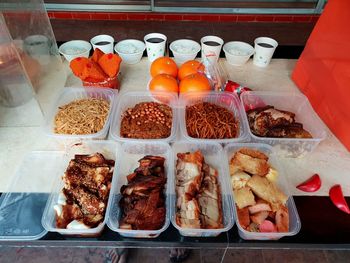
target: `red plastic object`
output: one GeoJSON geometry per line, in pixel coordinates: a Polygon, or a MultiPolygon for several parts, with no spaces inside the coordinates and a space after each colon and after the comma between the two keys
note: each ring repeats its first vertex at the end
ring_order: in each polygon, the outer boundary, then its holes
{"type": "Polygon", "coordinates": [[[312,32],[292,74],[292,78],[301,91],[307,96],[314,109],[322,119],[349,151],[350,149],[350,103],[349,81],[350,71],[350,54],[349,50],[350,36],[349,15],[350,5],[350,1],[342,0],[329,0],[326,6],[312,32]]]}
{"type": "Polygon", "coordinates": [[[350,210],[344,197],[341,186],[338,184],[330,188],[329,193],[329,195],[334,205],[339,209],[348,214],[350,214],[350,210]]]}
{"type": "Polygon", "coordinates": [[[296,187],[297,188],[302,191],[307,192],[315,192],[320,189],[322,183],[319,175],[317,174],[315,174],[312,176],[307,180],[303,182],[296,187]]]}
{"type": "Polygon", "coordinates": [[[83,86],[88,87],[98,87],[115,89],[119,89],[120,84],[117,76],[114,77],[105,79],[106,80],[100,81],[95,81],[91,79],[87,79],[82,81],[83,82],[83,86]]]}

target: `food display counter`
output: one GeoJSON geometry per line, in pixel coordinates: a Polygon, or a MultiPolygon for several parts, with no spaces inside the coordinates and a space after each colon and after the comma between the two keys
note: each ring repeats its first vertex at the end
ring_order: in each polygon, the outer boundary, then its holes
{"type": "MultiPolygon", "coordinates": [[[[347,175],[350,168],[350,154],[326,127],[327,138],[321,142],[314,151],[299,158],[288,158],[277,155],[279,163],[283,168],[287,186],[294,200],[300,218],[301,226],[300,232],[294,236],[283,237],[277,241],[246,241],[239,237],[237,225],[215,237],[183,237],[171,223],[168,228],[156,238],[131,238],[125,237],[105,227],[100,237],[67,237],[57,233],[49,232],[37,240],[27,241],[17,241],[0,240],[0,246],[13,246],[78,247],[155,247],[159,248],[174,247],[203,248],[217,248],[224,249],[232,247],[249,248],[284,248],[345,249],[350,247],[350,227],[348,223],[349,216],[336,208],[332,203],[328,195],[329,189],[336,184],[341,184],[345,196],[350,196],[350,179],[347,175]],[[311,194],[300,191],[295,187],[315,173],[319,174],[323,183],[319,191],[311,194]]],[[[17,127],[0,127],[0,139],[2,143],[0,150],[0,166],[2,170],[0,177],[0,192],[6,192],[19,164],[24,156],[32,151],[58,151],[63,149],[64,145],[63,140],[46,136],[42,127],[37,125],[17,127]]],[[[290,75],[297,60],[273,59],[268,68],[259,68],[253,65],[251,61],[240,67],[230,66],[225,60],[220,59],[219,63],[226,68],[229,78],[255,91],[275,91],[296,93],[300,92],[292,81],[290,75]]],[[[139,64],[127,65],[122,64],[120,78],[121,88],[118,95],[131,91],[145,91],[149,78],[149,71],[150,63],[144,57],[139,64]]],[[[72,75],[66,61],[64,71],[58,74],[60,80],[50,75],[41,84],[46,96],[37,97],[40,103],[48,107],[52,104],[56,95],[55,84],[67,76],[66,87],[81,86],[80,80],[72,75]]],[[[42,182],[34,181],[35,186],[51,190],[50,179],[44,186],[42,182]]],[[[27,180],[17,182],[12,191],[20,191],[27,180]]]]}

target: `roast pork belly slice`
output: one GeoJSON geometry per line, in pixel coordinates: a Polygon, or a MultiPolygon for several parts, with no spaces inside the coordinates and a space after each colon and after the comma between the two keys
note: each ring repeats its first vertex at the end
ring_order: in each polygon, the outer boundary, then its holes
{"type": "Polygon", "coordinates": [[[182,203],[178,213],[181,218],[187,219],[191,219],[198,220],[200,214],[199,205],[196,199],[192,199],[191,201],[185,202],[182,203]]]}
{"type": "Polygon", "coordinates": [[[204,163],[203,168],[204,175],[200,192],[197,196],[201,213],[201,222],[203,227],[211,229],[218,228],[222,227],[222,207],[221,190],[218,183],[218,174],[217,170],[204,163]]]}
{"type": "Polygon", "coordinates": [[[201,228],[200,221],[199,219],[187,219],[179,217],[177,217],[177,224],[183,228],[199,229],[201,228]]]}

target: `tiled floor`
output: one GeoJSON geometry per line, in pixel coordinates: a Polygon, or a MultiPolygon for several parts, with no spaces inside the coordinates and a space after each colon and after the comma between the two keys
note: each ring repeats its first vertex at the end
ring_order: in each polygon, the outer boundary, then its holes
{"type": "MultiPolygon", "coordinates": [[[[267,250],[253,249],[240,249],[228,249],[225,254],[225,249],[197,249],[193,250],[189,258],[183,263],[217,263],[221,262],[226,263],[281,263],[324,263],[341,263],[350,262],[350,251],[334,250],[311,250],[271,249],[267,250]]],[[[48,262],[53,263],[112,263],[110,255],[111,249],[95,248],[8,248],[2,247],[0,250],[0,263],[44,263],[48,262]]],[[[169,249],[138,249],[134,248],[128,250],[128,254],[127,263],[169,263],[169,249]]]]}

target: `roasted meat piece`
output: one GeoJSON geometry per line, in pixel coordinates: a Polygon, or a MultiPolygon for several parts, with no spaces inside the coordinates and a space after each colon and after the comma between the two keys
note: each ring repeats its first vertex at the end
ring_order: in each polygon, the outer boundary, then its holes
{"type": "Polygon", "coordinates": [[[184,228],[201,228],[214,229],[222,227],[222,209],[221,190],[218,181],[218,175],[217,171],[204,162],[204,158],[200,151],[197,151],[193,153],[179,153],[176,168],[176,184],[177,204],[176,221],[178,225],[184,228]]]}
{"type": "Polygon", "coordinates": [[[86,225],[83,227],[95,227],[103,220],[108,199],[114,166],[114,161],[106,159],[101,153],[96,153],[91,155],[77,155],[70,161],[66,171],[62,178],[64,182],[64,187],[62,191],[65,200],[64,204],[58,206],[56,211],[62,211],[57,213],[56,224],[58,228],[65,228],[74,220],[78,221],[80,225],[86,225]]]}
{"type": "Polygon", "coordinates": [[[295,114],[291,112],[276,109],[272,106],[269,105],[267,106],[247,111],[247,114],[250,128],[253,134],[263,137],[293,138],[312,138],[311,134],[305,130],[303,128],[302,124],[295,122],[295,114]]]}
{"type": "Polygon", "coordinates": [[[202,227],[209,229],[215,229],[223,227],[222,222],[222,209],[221,190],[218,181],[218,172],[207,164],[205,162],[203,165],[203,178],[201,188],[199,193],[197,197],[199,203],[201,214],[200,219],[201,217],[202,227]]]}
{"type": "Polygon", "coordinates": [[[124,229],[145,230],[155,230],[159,229],[164,225],[166,212],[164,195],[163,193],[166,181],[164,166],[165,159],[163,157],[155,156],[146,156],[139,160],[139,167],[134,170],[134,173],[128,175],[127,178],[128,184],[122,186],[120,190],[122,197],[119,202],[120,207],[122,211],[122,215],[120,221],[120,228],[124,229]]]}

